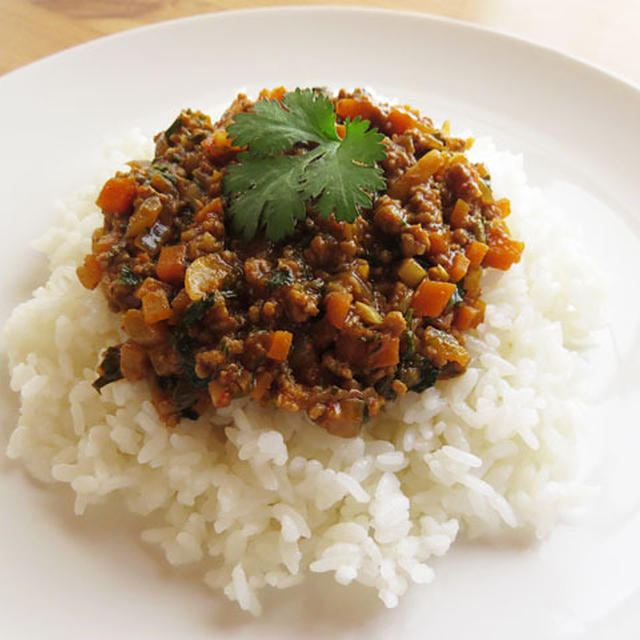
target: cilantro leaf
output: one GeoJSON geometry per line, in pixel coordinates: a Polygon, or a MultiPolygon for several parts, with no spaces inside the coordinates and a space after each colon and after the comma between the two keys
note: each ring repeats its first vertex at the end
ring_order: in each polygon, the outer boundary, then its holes
{"type": "Polygon", "coordinates": [[[344,140],[337,135],[336,116],[332,103],[325,95],[309,90],[297,89],[284,95],[281,104],[274,100],[263,100],[256,103],[253,111],[236,115],[228,131],[235,145],[246,146],[250,149],[238,155],[238,163],[229,167],[223,183],[223,190],[230,200],[229,212],[233,229],[249,239],[261,228],[269,239],[277,241],[292,233],[298,220],[305,219],[307,203],[312,203],[325,218],[334,213],[337,220],[354,221],[361,207],[372,206],[372,193],[385,187],[381,169],[375,164],[385,157],[382,134],[369,128],[369,121],[357,119],[346,121],[344,140]]]}
{"type": "Polygon", "coordinates": [[[231,220],[234,231],[242,233],[247,240],[254,236],[259,226],[263,226],[268,238],[277,241],[293,232],[296,220],[304,219],[306,211],[300,188],[302,156],[262,157],[246,151],[238,155],[241,164],[229,166],[225,180],[225,190],[237,193],[230,207],[231,220]]]}
{"type": "Polygon", "coordinates": [[[234,140],[234,144],[240,146],[249,146],[253,152],[261,154],[277,154],[291,149],[296,143],[305,142],[322,143],[326,141],[339,141],[335,127],[335,115],[332,104],[326,96],[309,90],[298,89],[293,92],[286,93],[282,100],[282,105],[276,100],[260,100],[255,104],[253,112],[237,114],[234,118],[234,123],[228,127],[228,133],[234,140]]]}
{"type": "Polygon", "coordinates": [[[319,197],[316,206],[323,217],[327,217],[334,211],[337,220],[354,221],[358,213],[359,207],[367,207],[372,205],[371,196],[367,193],[383,189],[385,185],[381,169],[370,166],[386,156],[380,142],[383,136],[376,131],[368,130],[368,121],[357,120],[345,122],[345,139],[339,142],[324,143],[311,153],[316,157],[309,163],[304,179],[304,189],[310,198],[319,197]]]}

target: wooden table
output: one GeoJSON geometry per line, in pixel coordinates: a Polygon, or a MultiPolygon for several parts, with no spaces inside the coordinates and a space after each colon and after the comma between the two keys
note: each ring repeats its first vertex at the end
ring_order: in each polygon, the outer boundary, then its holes
{"type": "Polygon", "coordinates": [[[168,19],[208,12],[242,8],[291,5],[349,5],[390,8],[423,12],[464,20],[515,34],[578,56],[640,85],[640,0],[318,0],[0,0],[0,74],[44,56],[107,34],[168,19]]]}

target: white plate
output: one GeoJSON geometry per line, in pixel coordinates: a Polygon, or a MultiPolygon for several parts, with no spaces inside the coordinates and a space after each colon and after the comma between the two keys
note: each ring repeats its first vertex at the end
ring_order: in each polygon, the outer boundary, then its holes
{"type": "MultiPolygon", "coordinates": [[[[605,73],[549,50],[516,39],[458,23],[416,15],[374,11],[315,8],[222,13],[162,24],[100,40],[51,57],[0,78],[0,200],[3,218],[0,321],[45,275],[43,264],[26,246],[52,220],[52,201],[90,180],[105,139],[139,126],[150,132],[166,127],[182,106],[216,111],[241,87],[252,93],[265,86],[369,86],[476,133],[492,135],[500,147],[524,153],[531,182],[556,192],[585,231],[590,244],[619,280],[613,284],[614,316],[603,354],[613,353],[603,371],[603,391],[592,417],[602,425],[605,456],[602,493],[586,521],[577,526],[561,526],[544,545],[524,549],[459,546],[436,564],[437,580],[429,587],[414,587],[396,610],[387,610],[363,588],[341,588],[327,578],[313,579],[307,587],[267,595],[265,618],[255,622],[186,573],[170,570],[135,538],[141,524],[107,508],[91,510],[85,518],[73,518],[70,491],[35,485],[18,466],[1,459],[0,503],[4,513],[0,530],[0,637],[9,639],[218,638],[361,638],[532,639],[572,637],[636,639],[640,628],[640,478],[636,453],[640,448],[640,345],[637,260],[640,249],[638,154],[640,146],[640,91],[605,73]]],[[[17,404],[2,373],[3,445],[16,417],[17,404]]]]}

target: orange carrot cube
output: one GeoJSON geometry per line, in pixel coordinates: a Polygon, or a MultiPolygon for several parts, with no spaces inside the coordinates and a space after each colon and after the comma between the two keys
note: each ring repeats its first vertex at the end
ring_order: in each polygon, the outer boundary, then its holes
{"type": "Polygon", "coordinates": [[[413,310],[416,316],[421,317],[426,316],[435,318],[441,315],[454,292],[456,288],[455,284],[447,282],[438,282],[425,279],[414,293],[411,304],[413,310]]]}

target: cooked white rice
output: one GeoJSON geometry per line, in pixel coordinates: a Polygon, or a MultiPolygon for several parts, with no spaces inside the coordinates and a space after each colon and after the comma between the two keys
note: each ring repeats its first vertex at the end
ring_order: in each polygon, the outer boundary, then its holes
{"type": "MultiPolygon", "coordinates": [[[[410,393],[391,406],[358,437],[346,440],[330,435],[301,416],[238,401],[229,409],[169,429],[156,418],[145,383],[114,382],[99,395],[91,388],[100,349],[120,341],[118,317],[108,311],[102,293],[85,291],[75,277],[75,267],[89,249],[91,231],[102,223],[94,204],[96,187],[89,187],[60,207],[60,223],[36,244],[49,258],[52,272],[47,284],[14,311],[5,329],[13,389],[21,394],[21,416],[9,443],[8,456],[21,459],[32,474],[43,481],[68,483],[75,492],[77,514],[116,493],[129,510],[142,515],[160,513],[165,525],[144,531],[143,540],[161,546],[171,564],[197,563],[207,584],[255,615],[260,613],[259,590],[266,586],[284,588],[299,583],[313,572],[331,572],[341,586],[356,581],[375,589],[386,606],[394,607],[411,582],[428,583],[435,577],[429,560],[446,553],[457,535],[496,537],[512,532],[544,536],[574,502],[580,487],[579,454],[585,427],[580,390],[587,366],[575,349],[586,345],[597,313],[593,308],[595,284],[585,280],[585,258],[561,212],[526,184],[520,158],[497,151],[488,140],[479,140],[473,151],[490,168],[494,191],[512,199],[511,229],[527,243],[522,262],[505,273],[486,273],[483,288],[487,307],[486,322],[467,339],[474,360],[463,377],[441,383],[421,394],[410,393]]],[[[109,150],[108,173],[125,159],[150,155],[150,142],[139,134],[109,150]]]]}

